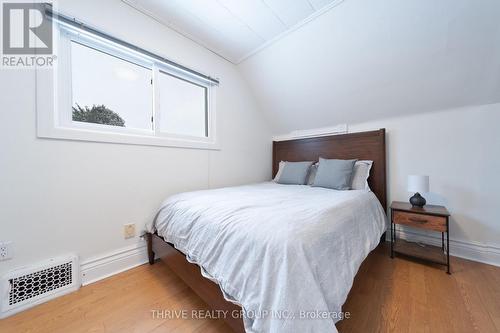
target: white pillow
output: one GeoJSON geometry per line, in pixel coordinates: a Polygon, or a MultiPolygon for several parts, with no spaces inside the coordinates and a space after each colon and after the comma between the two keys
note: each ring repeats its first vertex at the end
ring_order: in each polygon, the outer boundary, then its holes
{"type": "Polygon", "coordinates": [[[370,190],[367,179],[368,180],[373,161],[365,160],[360,160],[355,163],[352,176],[351,183],[351,190],[370,190]]]}
{"type": "Polygon", "coordinates": [[[277,172],[273,180],[274,181],[276,182],[278,180],[281,175],[282,174],[285,163],[285,161],[280,161],[279,163],[279,167],[277,172]]]}
{"type": "Polygon", "coordinates": [[[315,182],[314,181],[318,168],[318,162],[316,162],[310,167],[309,172],[307,177],[307,181],[306,183],[307,185],[311,185],[315,182]]]}

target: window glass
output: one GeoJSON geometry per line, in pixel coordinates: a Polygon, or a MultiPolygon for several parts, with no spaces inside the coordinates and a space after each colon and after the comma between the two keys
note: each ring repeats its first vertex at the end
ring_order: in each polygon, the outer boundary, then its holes
{"type": "Polygon", "coordinates": [[[159,132],[198,137],[208,137],[207,120],[207,88],[160,71],[158,80],[159,88],[159,102],[160,106],[159,115],[159,132]]]}
{"type": "Polygon", "coordinates": [[[152,70],[97,50],[79,43],[72,41],[71,46],[72,101],[72,120],[75,121],[130,128],[146,130],[152,130],[153,101],[152,96],[152,70]]]}

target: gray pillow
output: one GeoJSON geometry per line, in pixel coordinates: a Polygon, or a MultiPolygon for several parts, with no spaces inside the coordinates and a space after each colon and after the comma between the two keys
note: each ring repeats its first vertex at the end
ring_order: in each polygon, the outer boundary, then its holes
{"type": "Polygon", "coordinates": [[[319,163],[318,169],[312,186],[318,187],[322,187],[340,190],[349,190],[350,188],[354,165],[357,160],[348,160],[326,159],[320,158],[319,163]]]}
{"type": "Polygon", "coordinates": [[[313,162],[306,161],[304,162],[285,162],[281,173],[276,181],[277,183],[282,184],[289,184],[304,185],[306,182],[306,178],[308,174],[309,169],[313,162]]]}

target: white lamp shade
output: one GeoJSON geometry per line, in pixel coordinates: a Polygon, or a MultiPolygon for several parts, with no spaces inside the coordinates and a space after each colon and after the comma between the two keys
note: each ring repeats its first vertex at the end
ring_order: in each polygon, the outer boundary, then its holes
{"type": "Polygon", "coordinates": [[[409,175],[408,178],[408,191],[411,192],[415,192],[424,193],[429,192],[429,176],[421,175],[409,175]]]}

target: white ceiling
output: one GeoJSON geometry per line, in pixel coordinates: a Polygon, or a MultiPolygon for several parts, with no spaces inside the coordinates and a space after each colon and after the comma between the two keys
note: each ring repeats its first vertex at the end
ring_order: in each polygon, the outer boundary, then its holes
{"type": "Polygon", "coordinates": [[[407,0],[346,0],[341,4],[242,62],[238,67],[246,79],[261,109],[272,123],[275,133],[282,134],[295,130],[316,128],[346,123],[351,124],[412,114],[500,102],[500,0],[441,0],[437,1],[407,0]]]}
{"type": "Polygon", "coordinates": [[[121,0],[124,2],[157,20],[235,64],[239,63],[251,55],[274,42],[283,36],[341,2],[341,0],[121,0]]]}

